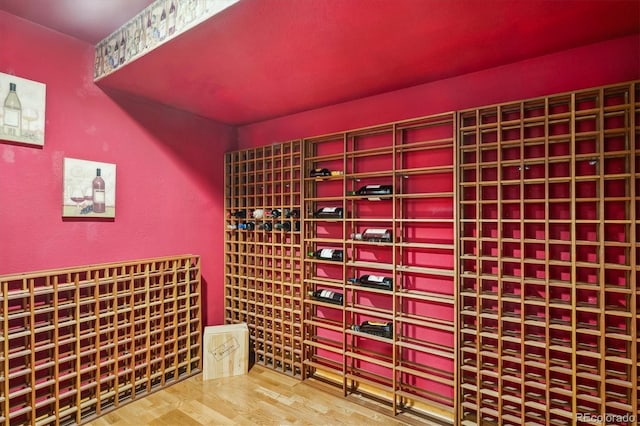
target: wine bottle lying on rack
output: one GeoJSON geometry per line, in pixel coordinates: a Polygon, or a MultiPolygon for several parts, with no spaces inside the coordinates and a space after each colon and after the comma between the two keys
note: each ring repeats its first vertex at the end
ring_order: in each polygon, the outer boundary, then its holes
{"type": "Polygon", "coordinates": [[[391,231],[387,229],[373,228],[369,228],[360,233],[352,233],[350,237],[354,240],[366,241],[375,242],[391,242],[392,240],[391,231]]]}
{"type": "Polygon", "coordinates": [[[309,296],[319,301],[340,305],[343,305],[343,294],[339,293],[329,290],[317,290],[315,291],[309,291],[309,296]]]}
{"type": "Polygon", "coordinates": [[[255,223],[253,222],[244,222],[246,223],[242,223],[238,224],[238,229],[249,230],[255,230],[255,223]]]}
{"type": "Polygon", "coordinates": [[[269,222],[264,222],[258,226],[258,230],[259,229],[269,232],[267,231],[271,231],[273,229],[273,225],[269,222]]]}
{"type": "Polygon", "coordinates": [[[348,281],[355,284],[359,284],[360,286],[379,289],[386,290],[393,290],[393,279],[389,277],[381,276],[367,274],[357,278],[349,278],[348,281]]]}
{"type": "Polygon", "coordinates": [[[292,226],[290,221],[285,221],[281,222],[278,222],[274,224],[274,229],[281,230],[287,232],[291,231],[292,227],[292,226]]]}
{"type": "Polygon", "coordinates": [[[381,337],[388,338],[393,338],[393,322],[385,322],[365,321],[358,325],[354,324],[351,328],[356,331],[381,337]]]}
{"type": "Polygon", "coordinates": [[[343,174],[343,172],[341,171],[331,171],[327,168],[315,168],[310,171],[310,177],[322,177],[335,176],[339,176],[343,174]]]}
{"type": "Polygon", "coordinates": [[[229,217],[242,218],[246,218],[246,210],[242,209],[244,210],[239,210],[235,212],[229,212],[229,217]]]}
{"type": "Polygon", "coordinates": [[[323,207],[316,211],[313,216],[317,218],[343,218],[344,212],[343,207],[323,207]]]}
{"type": "Polygon", "coordinates": [[[374,196],[389,195],[393,194],[393,189],[392,185],[366,185],[355,191],[349,191],[347,195],[353,195],[366,196],[370,200],[378,200],[389,199],[392,197],[371,197],[374,196]]]}
{"type": "Polygon", "coordinates": [[[314,258],[318,259],[323,260],[344,261],[344,257],[343,250],[339,249],[321,249],[314,252],[308,252],[308,256],[314,258]]]}
{"type": "Polygon", "coordinates": [[[285,218],[299,218],[300,216],[300,214],[299,209],[285,209],[285,218]]]}

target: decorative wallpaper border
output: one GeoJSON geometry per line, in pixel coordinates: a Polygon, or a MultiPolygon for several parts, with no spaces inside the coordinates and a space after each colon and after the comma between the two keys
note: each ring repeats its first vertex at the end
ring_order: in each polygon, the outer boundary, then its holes
{"type": "Polygon", "coordinates": [[[95,50],[94,80],[98,80],[114,71],[120,67],[145,54],[171,39],[183,33],[239,1],[240,0],[156,0],[120,28],[97,44],[95,50]]]}

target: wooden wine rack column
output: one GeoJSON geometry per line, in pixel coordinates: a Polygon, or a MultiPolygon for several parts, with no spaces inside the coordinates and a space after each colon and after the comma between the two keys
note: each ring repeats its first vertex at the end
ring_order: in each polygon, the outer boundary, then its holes
{"type": "Polygon", "coordinates": [[[131,401],[197,373],[201,370],[201,317],[200,260],[198,256],[181,256],[88,266],[0,276],[0,425],[15,425],[82,424],[131,401]]]}
{"type": "Polygon", "coordinates": [[[462,424],[499,425],[573,425],[602,417],[606,424],[631,425],[638,421],[638,386],[640,339],[638,280],[640,222],[636,219],[640,208],[639,84],[635,82],[468,110],[459,113],[460,271],[460,417],[462,424]]]}
{"type": "Polygon", "coordinates": [[[250,332],[250,338],[257,363],[295,377],[300,377],[302,373],[302,315],[300,243],[300,192],[301,142],[295,141],[225,154],[226,184],[225,209],[228,215],[225,234],[225,322],[230,323],[247,322],[250,332]],[[277,228],[286,222],[291,226],[290,230],[277,228]],[[267,216],[274,210],[281,212],[279,217],[267,216]],[[286,217],[287,212],[297,211],[297,215],[286,217]],[[250,229],[242,228],[251,225],[250,229]]]}
{"type": "Polygon", "coordinates": [[[304,158],[304,253],[326,249],[343,250],[344,262],[306,257],[304,263],[304,352],[305,378],[316,377],[332,380],[343,389],[345,395],[356,392],[387,401],[393,415],[411,411],[446,423],[454,421],[456,377],[456,310],[457,292],[454,184],[455,171],[455,113],[440,115],[306,139],[304,158]],[[360,241],[351,236],[372,228],[391,230],[391,242],[360,241]],[[391,185],[394,192],[379,199],[351,193],[366,185],[391,185]],[[389,278],[395,283],[390,289],[373,288],[350,281],[364,275],[389,278]],[[387,336],[379,336],[352,329],[366,321],[390,325],[392,332],[387,336]],[[308,295],[321,289],[343,294],[344,305],[331,304],[308,295]],[[331,207],[343,208],[344,217],[336,219],[314,218],[312,212],[331,207]],[[317,168],[340,172],[332,176],[310,178],[310,172],[317,168]]]}

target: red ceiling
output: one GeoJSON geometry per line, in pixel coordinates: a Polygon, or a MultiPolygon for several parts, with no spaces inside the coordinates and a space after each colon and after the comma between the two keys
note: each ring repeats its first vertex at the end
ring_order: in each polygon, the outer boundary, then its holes
{"type": "MultiPolygon", "coordinates": [[[[640,0],[338,0],[241,0],[213,18],[101,80],[99,86],[120,90],[155,100],[230,124],[245,124],[385,92],[488,68],[604,40],[640,32],[640,0]]],[[[33,5],[34,0],[20,0],[33,5]]]]}

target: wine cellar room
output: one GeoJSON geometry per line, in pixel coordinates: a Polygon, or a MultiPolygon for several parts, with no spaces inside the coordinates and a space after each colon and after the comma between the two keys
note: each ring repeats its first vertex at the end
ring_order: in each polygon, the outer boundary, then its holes
{"type": "Polygon", "coordinates": [[[640,414],[640,295],[640,4],[639,0],[111,0],[0,0],[0,425],[215,425],[219,424],[540,425],[637,425],[640,414]]]}

